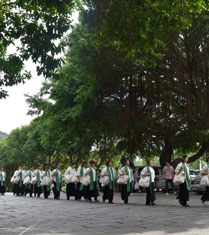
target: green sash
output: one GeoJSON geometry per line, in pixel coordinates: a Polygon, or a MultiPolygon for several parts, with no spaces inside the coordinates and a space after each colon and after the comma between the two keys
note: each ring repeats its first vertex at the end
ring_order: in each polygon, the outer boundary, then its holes
{"type": "Polygon", "coordinates": [[[183,163],[184,169],[184,171],[186,176],[185,179],[186,177],[186,182],[187,190],[190,191],[191,185],[191,184],[188,173],[187,168],[185,163],[183,163]]]}
{"type": "Polygon", "coordinates": [[[91,167],[90,170],[90,190],[94,190],[94,186],[93,177],[93,171],[91,167]]]}
{"type": "MultiPolygon", "coordinates": [[[[31,172],[31,170],[29,170],[29,174],[30,182],[31,182],[32,177],[31,172]]],[[[32,184],[30,183],[28,185],[28,189],[31,189],[32,184]]]]}
{"type": "MultiPolygon", "coordinates": [[[[51,185],[49,183],[47,186],[47,191],[50,191],[51,189],[51,185]]],[[[50,179],[50,171],[46,171],[46,177],[47,175],[50,179]]]]}
{"type": "MultiPolygon", "coordinates": [[[[83,167],[81,167],[80,172],[80,178],[84,175],[84,171],[83,167]]],[[[83,189],[83,185],[80,181],[80,185],[79,190],[82,191],[83,189]]]]}
{"type": "MultiPolygon", "coordinates": [[[[93,170],[90,166],[90,188],[88,189],[93,190],[94,190],[94,186],[93,175],[93,170]]],[[[99,187],[97,174],[95,171],[96,175],[96,182],[97,188],[99,191],[99,187]]]]}
{"type": "Polygon", "coordinates": [[[22,179],[22,171],[21,171],[19,183],[19,187],[22,187],[22,182],[23,184],[22,179]]]}
{"type": "Polygon", "coordinates": [[[129,171],[127,166],[124,167],[126,174],[127,175],[129,176],[127,184],[127,192],[130,192],[130,180],[129,171]]]}
{"type": "Polygon", "coordinates": [[[3,172],[1,172],[1,186],[3,187],[4,186],[3,179],[3,172]]]}
{"type": "Polygon", "coordinates": [[[40,172],[41,171],[37,170],[37,187],[40,187],[40,172]]]}
{"type": "Polygon", "coordinates": [[[149,186],[151,192],[152,190],[152,178],[150,169],[147,165],[147,171],[150,175],[150,183],[149,186]]]}
{"type": "Polygon", "coordinates": [[[114,177],[113,168],[111,167],[107,167],[107,171],[109,176],[109,190],[114,190],[114,177]]]}
{"type": "Polygon", "coordinates": [[[60,178],[59,175],[57,168],[56,170],[57,174],[56,175],[56,189],[57,191],[61,191],[61,178],[60,180],[61,176],[60,178]]]}

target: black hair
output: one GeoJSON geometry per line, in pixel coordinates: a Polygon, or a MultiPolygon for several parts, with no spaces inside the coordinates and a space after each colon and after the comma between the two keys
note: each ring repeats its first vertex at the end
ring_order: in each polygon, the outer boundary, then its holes
{"type": "Polygon", "coordinates": [[[148,160],[147,163],[148,166],[149,164],[151,161],[152,160],[148,160]]]}
{"type": "Polygon", "coordinates": [[[84,167],[84,165],[87,165],[87,161],[83,161],[82,163],[82,167],[84,167]]]}
{"type": "Polygon", "coordinates": [[[95,164],[95,162],[96,161],[92,160],[90,162],[91,166],[93,164],[95,164]]]}
{"type": "Polygon", "coordinates": [[[184,159],[185,159],[189,156],[186,155],[183,155],[182,160],[183,163],[184,159]]]}
{"type": "Polygon", "coordinates": [[[111,161],[112,163],[112,160],[108,160],[106,163],[106,166],[108,166],[111,161]]]}

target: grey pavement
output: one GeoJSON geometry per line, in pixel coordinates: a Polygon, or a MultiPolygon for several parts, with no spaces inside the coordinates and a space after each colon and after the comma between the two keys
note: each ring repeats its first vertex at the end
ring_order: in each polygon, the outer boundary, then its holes
{"type": "Polygon", "coordinates": [[[87,234],[91,235],[98,234],[144,234],[148,235],[171,234],[199,234],[204,235],[209,234],[209,204],[205,207],[201,206],[200,195],[191,194],[190,203],[191,207],[187,208],[180,206],[174,195],[167,196],[162,193],[157,193],[157,206],[145,206],[145,193],[137,193],[130,196],[130,204],[126,205],[121,202],[120,195],[116,195],[114,204],[80,202],[72,200],[67,201],[63,193],[62,199],[58,201],[53,200],[51,194],[51,199],[22,197],[16,197],[9,193],[4,196],[0,196],[0,235],[44,235],[51,234],[56,235],[79,234],[87,234]]]}

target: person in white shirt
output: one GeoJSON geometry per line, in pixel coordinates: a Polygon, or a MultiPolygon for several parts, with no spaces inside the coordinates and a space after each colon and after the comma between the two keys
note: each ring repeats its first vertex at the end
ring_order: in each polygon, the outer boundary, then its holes
{"type": "Polygon", "coordinates": [[[105,202],[105,200],[109,200],[109,203],[113,203],[113,198],[115,183],[114,184],[115,180],[115,172],[112,166],[112,162],[110,159],[108,162],[107,160],[106,167],[102,170],[101,175],[101,176],[104,180],[104,178],[108,179],[107,182],[108,183],[104,185],[103,200],[104,204],[105,202]]]}
{"type": "MultiPolygon", "coordinates": [[[[30,196],[31,197],[32,197],[33,191],[33,185],[34,184],[30,183],[26,185],[25,190],[25,197],[28,193],[30,196]]],[[[26,172],[26,176],[29,176],[30,177],[30,181],[31,181],[34,174],[34,166],[32,166],[29,168],[31,169],[26,172]]]]}
{"type": "MultiPolygon", "coordinates": [[[[48,199],[48,198],[50,195],[51,190],[51,186],[49,183],[48,185],[44,185],[43,187],[44,191],[44,198],[47,199],[48,199]]],[[[46,176],[47,176],[49,180],[50,178],[52,173],[51,172],[49,168],[50,167],[46,165],[45,167],[45,171],[42,172],[42,178],[46,176]]]]}
{"type": "Polygon", "coordinates": [[[41,197],[40,196],[42,192],[41,182],[42,172],[42,164],[40,164],[36,170],[34,172],[34,176],[36,176],[36,182],[34,190],[34,194],[35,198],[37,194],[37,197],[41,197]]]}
{"type": "MultiPolygon", "coordinates": [[[[18,188],[18,184],[16,183],[14,183],[13,188],[13,195],[16,195],[17,193],[18,188]]],[[[15,171],[13,176],[15,180],[16,177],[18,177],[18,174],[21,168],[20,166],[19,166],[16,171],[15,171]]]]}
{"type": "Polygon", "coordinates": [[[97,174],[95,168],[95,162],[96,161],[92,160],[90,162],[90,167],[85,170],[85,175],[89,174],[90,176],[90,184],[91,185],[87,186],[87,197],[90,203],[91,202],[92,202],[91,198],[94,197],[96,203],[97,202],[98,202],[97,198],[99,195],[98,191],[99,189],[97,174]]]}
{"type": "Polygon", "coordinates": [[[124,167],[122,167],[119,171],[119,176],[127,175],[128,177],[128,179],[127,184],[122,184],[121,187],[121,199],[125,202],[123,203],[128,204],[128,199],[131,193],[131,175],[130,162],[127,158],[125,161],[125,163],[124,167]]]}
{"type": "Polygon", "coordinates": [[[20,167],[22,168],[17,172],[19,173],[17,173],[20,178],[17,188],[17,196],[21,196],[25,195],[25,185],[23,183],[24,179],[26,175],[25,165],[24,164],[20,167]]]}
{"type": "Polygon", "coordinates": [[[144,167],[140,174],[142,178],[143,177],[150,176],[150,183],[148,188],[146,188],[146,204],[144,205],[154,205],[152,206],[157,205],[153,202],[156,200],[154,189],[155,189],[155,172],[153,168],[152,167],[153,165],[152,160],[148,160],[147,163],[147,167],[144,167]]]}
{"type": "Polygon", "coordinates": [[[188,156],[186,155],[184,155],[182,159],[182,163],[181,161],[177,166],[175,170],[175,172],[177,175],[181,174],[186,177],[184,183],[180,184],[179,187],[179,192],[177,198],[182,206],[190,206],[187,203],[188,200],[189,202],[189,193],[191,186],[190,177],[190,173],[189,168],[187,164],[188,160],[188,156]]]}
{"type": "Polygon", "coordinates": [[[77,200],[81,200],[81,199],[83,196],[86,201],[87,199],[87,187],[83,185],[80,181],[80,180],[84,175],[85,170],[87,165],[87,163],[85,160],[80,167],[78,169],[76,174],[78,178],[79,182],[77,184],[77,197],[76,195],[77,200]]]}
{"type": "MultiPolygon", "coordinates": [[[[201,173],[202,176],[208,176],[209,174],[209,157],[207,157],[206,161],[206,165],[202,168],[201,173]]],[[[209,201],[209,186],[206,186],[203,196],[202,195],[201,199],[203,206],[205,202],[208,201],[209,201]]]]}
{"type": "Polygon", "coordinates": [[[60,170],[61,166],[59,162],[56,167],[57,168],[53,170],[52,173],[53,180],[54,186],[53,190],[54,194],[54,198],[55,200],[59,200],[60,198],[60,193],[62,185],[62,174],[60,170]]]}
{"type": "Polygon", "coordinates": [[[76,200],[76,181],[77,183],[76,168],[75,170],[76,164],[74,163],[72,163],[71,167],[69,167],[66,171],[64,175],[66,178],[67,174],[70,178],[71,180],[71,182],[67,183],[66,188],[66,192],[67,200],[70,200],[70,197],[75,197],[76,200]]]}
{"type": "Polygon", "coordinates": [[[5,194],[6,190],[6,172],[4,171],[4,167],[1,167],[0,172],[0,192],[3,196],[5,194]]]}

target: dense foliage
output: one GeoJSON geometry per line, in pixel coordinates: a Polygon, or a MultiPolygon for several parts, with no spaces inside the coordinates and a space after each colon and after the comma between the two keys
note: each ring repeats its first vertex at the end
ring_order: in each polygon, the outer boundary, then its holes
{"type": "Polygon", "coordinates": [[[64,165],[74,161],[78,163],[85,159],[96,158],[99,166],[103,164],[109,157],[118,162],[122,155],[133,159],[137,156],[147,159],[155,156],[159,157],[160,164],[164,166],[166,159],[176,165],[182,153],[195,153],[188,161],[193,162],[203,156],[208,151],[209,137],[209,42],[208,26],[209,20],[208,1],[199,0],[193,1],[139,1],[135,0],[117,1],[88,0],[82,1],[83,7],[80,13],[79,22],[72,30],[68,37],[68,43],[63,65],[58,69],[58,73],[48,77],[38,95],[26,97],[29,105],[29,115],[39,115],[29,125],[13,131],[9,137],[0,144],[0,158],[4,164],[26,162],[27,164],[39,162],[53,164],[57,161],[61,161],[64,165]]]}

